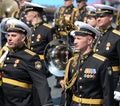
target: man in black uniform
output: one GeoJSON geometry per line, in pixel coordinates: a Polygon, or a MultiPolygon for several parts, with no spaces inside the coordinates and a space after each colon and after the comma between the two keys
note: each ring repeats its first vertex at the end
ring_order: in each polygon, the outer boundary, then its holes
{"type": "Polygon", "coordinates": [[[79,52],[79,53],[70,59],[67,65],[65,74],[64,78],[64,82],[66,91],[66,106],[103,106],[104,103],[104,106],[113,106],[112,103],[113,97],[112,78],[112,69],[110,63],[110,61],[105,57],[101,55],[97,54],[92,51],[92,43],[94,39],[95,35],[99,35],[101,33],[94,28],[88,24],[87,24],[83,22],[77,21],[78,26],[79,25],[77,30],[75,30],[74,35],[74,39],[75,51],[79,52]]]}
{"type": "Polygon", "coordinates": [[[28,26],[31,28],[32,34],[32,35],[30,39],[29,46],[31,50],[38,54],[39,54],[40,58],[44,61],[42,61],[44,69],[43,72],[49,76],[49,74],[46,68],[45,69],[44,58],[44,51],[46,46],[49,42],[53,40],[53,31],[52,26],[44,22],[42,15],[44,11],[43,12],[44,7],[45,9],[46,7],[33,3],[25,2],[26,9],[25,10],[25,15],[26,21],[25,23],[32,26],[28,26]]]}
{"type": "Polygon", "coordinates": [[[19,9],[12,14],[12,17],[22,20],[26,19],[24,17],[25,13],[24,8],[25,10],[25,6],[24,2],[31,2],[33,0],[17,0],[17,1],[19,8],[19,9]]]}
{"type": "MultiPolygon", "coordinates": [[[[78,20],[79,10],[76,8],[75,8],[73,4],[74,0],[64,0],[64,6],[60,7],[58,11],[56,12],[55,17],[55,23],[56,33],[56,37],[57,39],[61,39],[68,43],[69,43],[70,46],[72,46],[72,38],[70,38],[69,33],[74,28],[73,25],[76,20],[78,20]]],[[[61,88],[60,83],[59,85],[59,81],[61,78],[56,77],[57,81],[56,86],[55,84],[55,88],[61,88]]]]}
{"type": "Polygon", "coordinates": [[[86,22],[86,12],[87,12],[86,8],[87,4],[87,0],[76,0],[77,6],[78,10],[79,8],[79,13],[78,20],[81,21],[86,22]]]}
{"type": "Polygon", "coordinates": [[[73,4],[74,0],[64,0],[64,6],[60,7],[58,11],[57,13],[56,11],[55,22],[55,26],[57,31],[58,37],[58,38],[62,39],[66,41],[67,39],[68,34],[69,30],[70,30],[72,29],[67,29],[67,26],[71,27],[69,26],[72,24],[74,24],[74,21],[78,20],[79,10],[76,8],[75,8],[73,4]]]}
{"type": "Polygon", "coordinates": [[[2,85],[4,104],[4,106],[35,106],[37,105],[33,105],[33,99],[32,94],[33,96],[32,87],[33,85],[36,89],[38,95],[38,99],[41,104],[41,106],[48,105],[53,106],[53,104],[50,93],[47,80],[45,75],[43,74],[42,69],[42,63],[38,55],[34,52],[30,50],[25,46],[25,42],[27,41],[28,36],[32,34],[28,26],[22,22],[16,19],[10,19],[5,23],[7,34],[7,41],[9,50],[8,51],[6,54],[6,59],[4,56],[4,63],[1,69],[0,70],[3,72],[2,77],[3,84],[2,85]]]}
{"type": "MultiPolygon", "coordinates": [[[[97,25],[102,34],[101,35],[98,39],[94,48],[95,52],[102,55],[107,57],[111,62],[113,71],[113,77],[114,81],[113,86],[114,84],[114,89],[115,91],[119,78],[120,68],[119,70],[120,62],[120,48],[119,50],[120,46],[120,33],[119,31],[114,29],[111,25],[111,24],[113,17],[114,11],[116,11],[116,9],[114,7],[106,5],[100,4],[96,4],[95,6],[97,10],[96,9],[97,19],[97,25]]],[[[118,104],[117,102],[115,106],[118,106],[118,104]]]]}

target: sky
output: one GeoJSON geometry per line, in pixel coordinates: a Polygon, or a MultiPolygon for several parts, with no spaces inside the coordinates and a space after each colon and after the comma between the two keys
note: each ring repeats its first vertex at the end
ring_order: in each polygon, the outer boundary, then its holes
{"type": "MultiPolygon", "coordinates": [[[[32,0],[33,3],[37,3],[42,5],[51,6],[55,6],[55,7],[64,5],[64,0],[32,0]]],[[[87,3],[88,5],[92,5],[94,3],[100,3],[100,0],[88,0],[87,3]]],[[[76,7],[76,1],[74,0],[74,4],[76,7]]]]}

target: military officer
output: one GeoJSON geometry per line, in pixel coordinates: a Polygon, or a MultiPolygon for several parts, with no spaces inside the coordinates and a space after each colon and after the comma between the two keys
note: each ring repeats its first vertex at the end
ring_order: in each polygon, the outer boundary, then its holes
{"type": "Polygon", "coordinates": [[[69,31],[70,30],[72,29],[71,24],[75,23],[73,22],[79,19],[78,18],[79,12],[77,8],[75,8],[73,4],[74,0],[64,0],[64,6],[60,7],[57,13],[55,14],[57,14],[55,18],[55,26],[57,30],[58,38],[62,39],[66,41],[67,40],[67,36],[69,31]],[[67,30],[67,26],[70,26],[70,29],[68,29],[67,30]]]}
{"type": "MultiPolygon", "coordinates": [[[[119,80],[119,76],[120,70],[119,68],[120,64],[120,48],[119,50],[120,46],[120,32],[112,27],[111,23],[113,18],[114,11],[116,11],[116,8],[115,8],[111,6],[100,4],[96,4],[95,7],[96,7],[97,21],[97,25],[102,34],[99,38],[94,48],[95,52],[102,55],[107,57],[111,62],[113,71],[113,77],[114,81],[113,86],[114,84],[114,90],[116,89],[118,80],[119,80]]],[[[118,106],[118,102],[117,104],[114,106],[118,106]]]]}
{"type": "MultiPolygon", "coordinates": [[[[72,46],[72,39],[69,35],[69,32],[75,28],[73,27],[74,21],[78,20],[79,10],[76,8],[75,8],[73,4],[74,0],[64,0],[64,6],[60,7],[57,13],[56,12],[55,23],[56,35],[56,39],[61,39],[65,41],[71,46],[72,46]]],[[[57,80],[57,85],[56,83],[55,88],[61,88],[60,84],[59,82],[61,78],[56,78],[57,80]]]]}
{"type": "Polygon", "coordinates": [[[33,105],[33,96],[32,88],[33,86],[36,88],[38,96],[38,101],[42,104],[39,106],[43,106],[48,105],[53,106],[53,104],[50,93],[48,83],[46,77],[41,70],[42,70],[42,63],[38,55],[34,52],[27,48],[25,43],[28,39],[28,37],[32,34],[31,31],[28,26],[24,23],[16,19],[11,18],[5,23],[7,34],[7,40],[9,51],[8,51],[2,67],[0,70],[1,71],[3,72],[2,77],[3,84],[2,85],[4,106],[35,106],[37,105],[33,105]]]}
{"type": "Polygon", "coordinates": [[[104,106],[113,106],[112,103],[113,97],[112,78],[112,69],[110,63],[110,61],[105,57],[96,53],[94,53],[91,46],[95,36],[101,34],[96,29],[88,24],[84,23],[85,22],[76,21],[78,25],[77,27],[78,29],[74,31],[74,39],[75,51],[79,52],[80,53],[76,55],[70,59],[66,67],[66,69],[64,79],[64,83],[66,91],[66,106],[103,106],[104,103],[104,106]]]}
{"type": "Polygon", "coordinates": [[[47,7],[44,7],[44,6],[33,3],[25,2],[26,9],[25,10],[25,14],[26,12],[25,16],[26,20],[25,23],[29,25],[31,25],[32,36],[31,36],[29,44],[30,49],[36,53],[39,54],[40,57],[43,61],[42,60],[44,69],[43,73],[44,71],[46,75],[48,72],[45,67],[44,60],[44,50],[46,46],[49,42],[53,40],[53,31],[52,26],[44,22],[42,15],[44,13],[43,9],[47,7]]]}
{"type": "Polygon", "coordinates": [[[24,2],[31,2],[33,0],[18,0],[17,3],[18,1],[19,9],[12,14],[12,17],[22,20],[26,19],[24,18],[25,10],[24,12],[25,6],[24,2]]]}
{"type": "Polygon", "coordinates": [[[93,6],[86,6],[87,11],[86,14],[87,20],[86,18],[86,23],[90,24],[91,26],[96,27],[97,26],[96,13],[96,8],[93,6]]]}
{"type": "Polygon", "coordinates": [[[78,10],[79,8],[79,13],[78,20],[81,21],[86,22],[86,15],[87,9],[86,8],[87,4],[87,0],[76,0],[77,6],[78,10]]]}

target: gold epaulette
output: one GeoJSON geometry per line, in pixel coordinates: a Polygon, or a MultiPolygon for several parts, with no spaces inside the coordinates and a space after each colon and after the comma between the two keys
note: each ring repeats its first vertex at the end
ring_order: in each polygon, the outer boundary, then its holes
{"type": "Polygon", "coordinates": [[[105,61],[107,58],[101,55],[95,53],[94,55],[93,53],[93,57],[98,59],[102,61],[105,61]]]}
{"type": "Polygon", "coordinates": [[[45,23],[43,25],[49,28],[51,28],[53,27],[49,24],[45,23]]]}
{"type": "Polygon", "coordinates": [[[112,32],[118,35],[120,35],[120,31],[118,30],[113,30],[112,32]]]}
{"type": "Polygon", "coordinates": [[[77,8],[73,8],[73,11],[79,11],[79,9],[77,8]]]}
{"type": "Polygon", "coordinates": [[[36,53],[28,49],[23,50],[33,56],[37,54],[36,53]]]}

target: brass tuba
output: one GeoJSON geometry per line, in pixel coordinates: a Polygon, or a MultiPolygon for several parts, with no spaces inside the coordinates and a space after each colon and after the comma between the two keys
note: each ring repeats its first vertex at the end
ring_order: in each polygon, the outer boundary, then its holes
{"type": "Polygon", "coordinates": [[[45,64],[49,72],[58,77],[63,77],[65,72],[66,65],[68,61],[69,58],[72,57],[73,53],[72,50],[66,42],[60,39],[56,39],[58,40],[54,40],[49,43],[48,44],[45,49],[44,54],[45,58],[44,62],[45,60],[45,64]]]}
{"type": "Polygon", "coordinates": [[[7,17],[11,17],[13,13],[19,9],[18,1],[16,0],[2,0],[2,2],[0,2],[0,17],[6,18],[7,17]]]}

